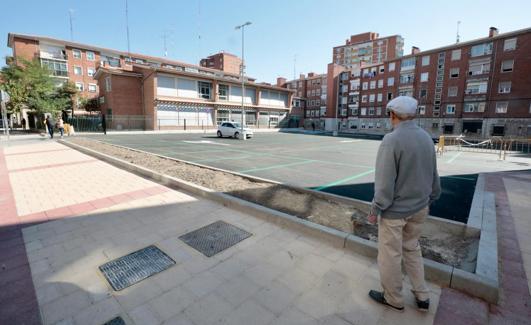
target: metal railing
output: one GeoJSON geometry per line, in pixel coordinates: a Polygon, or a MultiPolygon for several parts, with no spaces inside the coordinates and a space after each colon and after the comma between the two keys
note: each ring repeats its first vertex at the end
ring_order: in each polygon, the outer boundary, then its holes
{"type": "Polygon", "coordinates": [[[437,150],[441,155],[446,151],[459,151],[476,152],[497,154],[499,158],[504,160],[507,154],[531,154],[531,138],[519,137],[507,137],[493,136],[489,138],[482,138],[466,137],[461,135],[459,136],[440,136],[437,150]]]}

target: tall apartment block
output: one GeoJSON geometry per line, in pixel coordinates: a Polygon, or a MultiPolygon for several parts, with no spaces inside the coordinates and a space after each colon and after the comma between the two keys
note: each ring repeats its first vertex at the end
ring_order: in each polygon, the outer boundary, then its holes
{"type": "Polygon", "coordinates": [[[357,66],[377,63],[403,56],[404,39],[400,35],[396,35],[380,38],[378,33],[370,32],[360,34],[354,35],[345,41],[344,45],[337,46],[333,48],[333,52],[332,63],[343,66],[347,68],[352,68],[357,66]]]}
{"type": "Polygon", "coordinates": [[[237,74],[241,73],[240,71],[240,67],[242,63],[241,59],[235,55],[223,51],[218,53],[211,55],[206,58],[200,60],[200,66],[219,70],[230,73],[237,74]]]}
{"type": "Polygon", "coordinates": [[[414,96],[419,102],[417,122],[434,137],[444,134],[465,134],[481,136],[531,136],[531,61],[531,28],[500,34],[496,28],[491,28],[487,37],[425,51],[413,48],[411,54],[398,58],[389,59],[380,63],[350,68],[336,66],[337,82],[331,97],[336,97],[335,101],[329,101],[330,110],[337,118],[331,114],[327,115],[327,128],[334,131],[337,127],[344,132],[358,132],[385,133],[391,129],[385,113],[385,108],[388,101],[399,95],[414,96]]]}

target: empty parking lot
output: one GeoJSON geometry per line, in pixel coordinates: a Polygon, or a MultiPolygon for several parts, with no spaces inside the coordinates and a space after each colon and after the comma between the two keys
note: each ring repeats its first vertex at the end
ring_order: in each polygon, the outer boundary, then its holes
{"type": "MultiPolygon", "coordinates": [[[[286,133],[257,133],[251,140],[245,141],[228,138],[218,138],[213,134],[208,133],[194,134],[134,134],[94,135],[89,137],[109,143],[142,150],[161,155],[290,184],[368,201],[372,199],[376,155],[380,141],[354,138],[286,133]]],[[[527,158],[510,158],[501,162],[496,154],[450,151],[438,157],[438,167],[442,182],[443,192],[440,200],[431,206],[431,215],[466,222],[478,173],[530,168],[527,158]]]]}

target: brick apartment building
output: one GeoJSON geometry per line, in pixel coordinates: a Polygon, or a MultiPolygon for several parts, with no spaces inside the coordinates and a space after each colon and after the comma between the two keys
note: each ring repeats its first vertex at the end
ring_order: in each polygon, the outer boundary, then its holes
{"type": "Polygon", "coordinates": [[[380,38],[378,33],[370,32],[359,34],[350,36],[350,39],[346,40],[344,45],[337,46],[333,48],[332,63],[343,66],[347,68],[351,68],[362,65],[377,63],[403,56],[404,39],[400,35],[396,35],[380,38]]]}
{"type": "MultiPolygon", "coordinates": [[[[98,97],[99,87],[94,75],[98,67],[108,67],[119,68],[127,64],[135,63],[158,67],[172,67],[179,66],[196,68],[196,66],[181,62],[162,58],[126,52],[73,42],[47,37],[21,34],[9,33],[7,44],[13,51],[12,59],[23,58],[29,60],[38,59],[43,66],[47,66],[52,72],[58,83],[68,80],[74,82],[82,97],[93,98],[98,97]]],[[[213,58],[210,68],[223,71],[225,76],[238,77],[241,59],[232,54],[221,52],[201,61],[213,58]]],[[[255,78],[248,78],[252,82],[255,78]]]]}
{"type": "Polygon", "coordinates": [[[218,53],[211,55],[206,58],[200,60],[200,66],[215,69],[234,74],[240,74],[240,67],[242,63],[241,59],[235,55],[223,51],[218,53]]]}
{"type": "MultiPolygon", "coordinates": [[[[196,66],[166,65],[158,67],[132,62],[120,67],[100,66],[94,76],[101,86],[99,99],[101,111],[111,116],[135,115],[147,117],[145,129],[150,130],[156,129],[193,128],[205,128],[212,127],[225,121],[241,122],[241,106],[242,96],[241,79],[217,70],[196,66]]],[[[293,92],[288,89],[247,80],[245,84],[244,102],[246,124],[258,128],[278,127],[287,116],[290,110],[293,92]]],[[[121,125],[112,125],[119,129],[121,125]]]]}
{"type": "Polygon", "coordinates": [[[389,132],[390,126],[385,113],[386,102],[399,95],[408,95],[419,99],[418,123],[435,137],[441,134],[470,134],[484,137],[494,135],[517,136],[531,136],[531,28],[500,34],[492,27],[487,37],[421,52],[416,46],[409,55],[386,60],[379,64],[363,65],[349,68],[333,64],[329,65],[328,77],[330,89],[327,114],[325,118],[327,130],[336,130],[336,122],[341,131],[381,133],[389,132]]]}
{"type": "Polygon", "coordinates": [[[317,128],[322,128],[325,124],[322,125],[319,117],[324,115],[326,111],[327,89],[327,74],[316,74],[311,72],[306,75],[301,73],[298,79],[287,81],[283,78],[277,78],[277,86],[285,87],[294,91],[294,95],[292,103],[292,110],[290,114],[292,118],[297,120],[299,125],[307,128],[311,128],[312,124],[317,128]],[[301,122],[305,123],[302,126],[301,122]]]}

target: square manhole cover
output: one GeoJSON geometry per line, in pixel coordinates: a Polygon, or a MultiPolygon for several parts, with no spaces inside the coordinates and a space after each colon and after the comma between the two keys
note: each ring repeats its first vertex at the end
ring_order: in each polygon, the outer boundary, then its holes
{"type": "Polygon", "coordinates": [[[119,291],[166,269],[175,264],[176,262],[155,246],[149,246],[109,262],[99,267],[101,271],[114,290],[119,291]]]}
{"type": "Polygon", "coordinates": [[[222,221],[216,221],[216,222],[181,236],[179,238],[187,244],[200,252],[206,256],[210,257],[226,249],[251,236],[252,234],[233,225],[222,221]]]}
{"type": "Polygon", "coordinates": [[[126,325],[125,321],[120,317],[119,316],[110,320],[103,324],[104,325],[126,325]]]}

